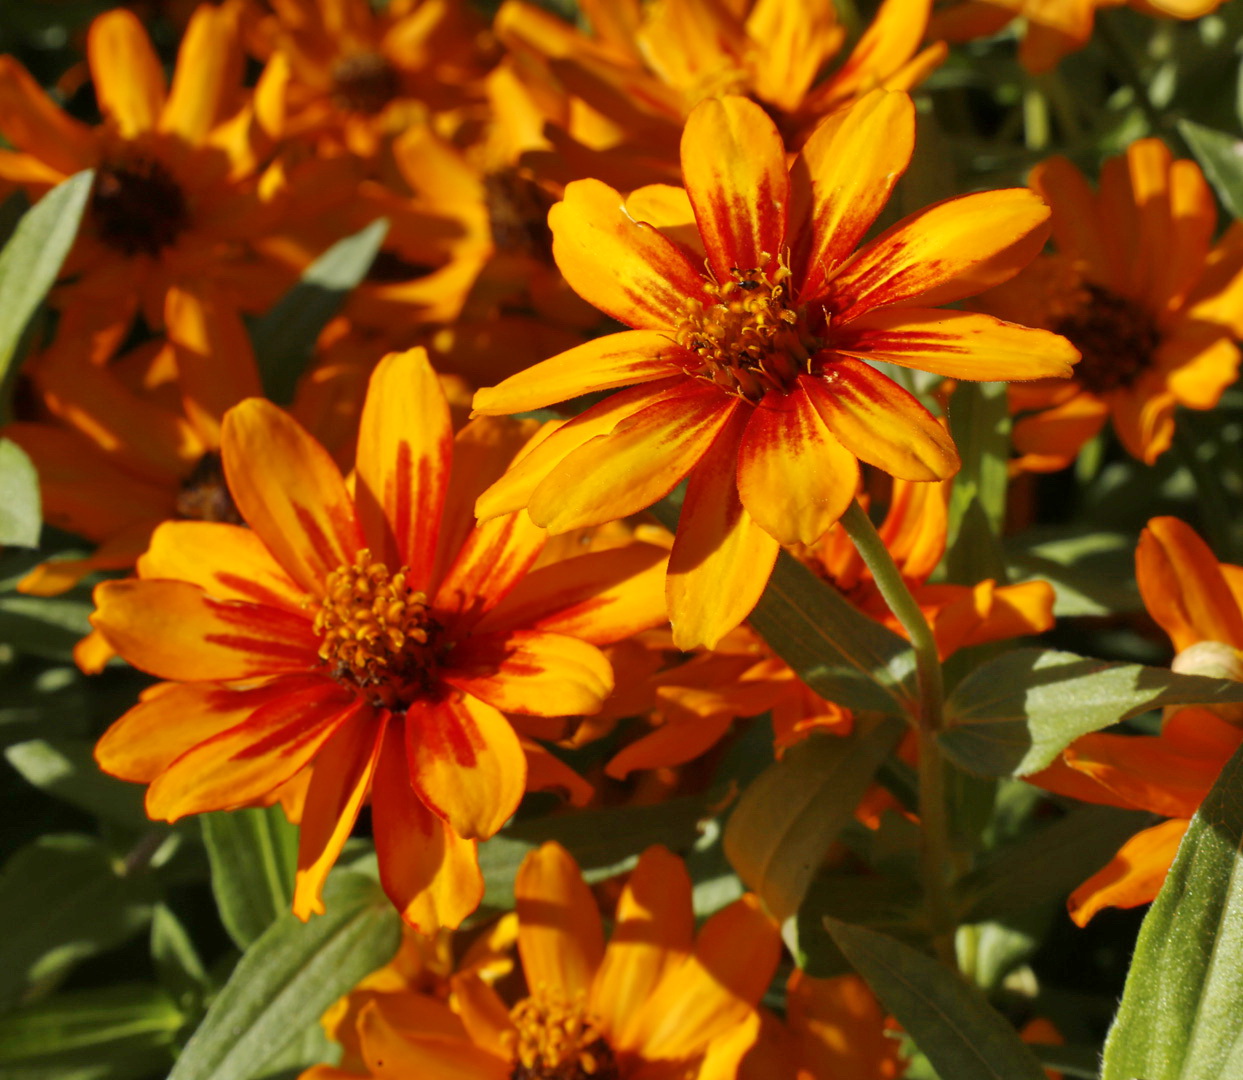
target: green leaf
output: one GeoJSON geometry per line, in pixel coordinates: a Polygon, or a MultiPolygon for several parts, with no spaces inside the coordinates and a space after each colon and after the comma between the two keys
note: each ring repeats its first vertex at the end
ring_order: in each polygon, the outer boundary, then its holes
{"type": "Polygon", "coordinates": [[[270,807],[204,814],[200,819],[211,868],[212,887],[222,922],[238,947],[245,949],[265,932],[276,919],[289,911],[292,901],[298,849],[298,829],[288,822],[280,805],[270,807]]]}
{"type": "Polygon", "coordinates": [[[0,437],[0,546],[38,547],[42,523],[42,508],[39,481],[36,469],[24,450],[10,439],[0,437]]]}
{"type": "Polygon", "coordinates": [[[0,934],[0,1009],[11,1005],[28,986],[53,977],[75,962],[116,946],[141,929],[150,917],[150,899],[144,881],[122,876],[114,860],[98,840],[83,835],[46,835],[16,852],[0,872],[0,926],[21,929],[0,934]]]}
{"type": "Polygon", "coordinates": [[[1004,583],[1007,567],[998,542],[1005,516],[1010,448],[1010,421],[1006,383],[962,383],[954,391],[949,404],[950,428],[963,463],[951,490],[948,521],[948,571],[950,580],[971,585],[987,576],[1004,583]]]}
{"type": "Polygon", "coordinates": [[[841,951],[931,1062],[939,1075],[954,1080],[1047,1080],[1040,1064],[1006,1019],[992,1009],[984,997],[958,974],[927,955],[882,934],[826,918],[826,926],[841,951]]]}
{"type": "Polygon", "coordinates": [[[888,718],[869,730],[849,737],[813,735],[789,749],[744,791],[726,825],[723,849],[743,882],[762,899],[769,912],[781,922],[797,912],[828,848],[847,821],[875,775],[876,770],[905,730],[902,721],[888,718]]]}
{"type": "Polygon", "coordinates": [[[1011,651],[977,668],[958,685],[946,705],[946,729],[937,737],[946,753],[967,771],[988,776],[1024,776],[1047,767],[1076,738],[1152,709],[1174,705],[1243,703],[1243,683],[1175,673],[1167,669],[1102,661],[1066,652],[1025,648],[1011,651]]]}
{"type": "Polygon", "coordinates": [[[1227,210],[1237,219],[1243,217],[1243,142],[1228,134],[1187,120],[1179,120],[1177,127],[1227,210]]]}
{"type": "Polygon", "coordinates": [[[1230,759],[1191,822],[1163,886],[1142,924],[1120,1006],[1105,1046],[1101,1080],[1208,1080],[1237,1080],[1243,1076],[1243,874],[1243,751],[1241,747],[1230,759]]]}
{"type": "Polygon", "coordinates": [[[0,595],[0,641],[11,645],[20,652],[55,660],[72,660],[74,645],[92,629],[88,618],[94,609],[93,604],[76,592],[53,597],[30,596],[12,593],[0,595]]]}
{"type": "Polygon", "coordinates": [[[1046,531],[1006,545],[1012,581],[1043,580],[1051,584],[1055,592],[1054,613],[1056,617],[1099,616],[1139,610],[1143,607],[1132,571],[1136,537],[1102,530],[1085,533],[1078,527],[1072,535],[1050,535],[1046,531]]]}
{"type": "Polygon", "coordinates": [[[356,873],[338,872],[330,876],[324,891],[325,913],[303,925],[291,912],[283,915],[248,949],[169,1074],[169,1080],[245,1080],[264,1075],[268,1066],[308,1029],[318,1024],[323,1011],[370,972],[390,961],[400,942],[402,922],[390,902],[373,880],[356,873]]]}
{"type": "Polygon", "coordinates": [[[170,908],[161,902],[154,907],[151,930],[151,954],[161,985],[182,1004],[195,1004],[211,988],[211,980],[187,931],[170,908]]]}
{"type": "Polygon", "coordinates": [[[75,239],[94,179],[93,170],[76,174],[55,187],[23,215],[13,236],[0,254],[0,383],[9,377],[11,365],[26,325],[54,282],[75,239]]]}
{"type": "Polygon", "coordinates": [[[292,401],[298,380],[311,358],[320,332],[338,311],[348,295],[365,278],[389,229],[388,219],[378,219],[355,234],[338,241],[308,267],[297,284],[263,316],[252,324],[251,335],[265,393],[272,400],[285,405],[292,401]]]}
{"type": "Polygon", "coordinates": [[[93,758],[93,743],[87,740],[66,738],[47,740],[37,739],[13,744],[4,750],[5,758],[29,783],[53,796],[64,800],[104,819],[130,828],[141,829],[149,825],[143,806],[142,786],[118,780],[100,771],[93,758]]]}

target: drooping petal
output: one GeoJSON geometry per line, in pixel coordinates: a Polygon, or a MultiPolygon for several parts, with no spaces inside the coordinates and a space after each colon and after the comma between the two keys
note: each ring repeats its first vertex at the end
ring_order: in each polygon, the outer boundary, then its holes
{"type": "Polygon", "coordinates": [[[514,891],[519,922],[518,946],[527,983],[532,987],[546,986],[571,1002],[579,994],[588,995],[604,954],[603,928],[597,904],[572,857],[556,842],[548,842],[526,856],[515,878],[514,891]]]}
{"type": "Polygon", "coordinates": [[[917,302],[924,306],[935,306],[978,293],[1013,276],[1038,254],[1048,235],[1049,210],[1036,194],[1025,188],[983,192],[945,200],[899,222],[863,248],[830,283],[824,298],[836,319],[849,320],[874,308],[917,302]]]}
{"type": "Polygon", "coordinates": [[[310,670],[317,665],[318,642],[309,618],[266,605],[214,599],[196,585],[177,581],[128,579],[101,583],[95,590],[96,611],[91,617],[92,625],[103,632],[112,646],[135,667],[161,678],[190,681],[223,681],[310,670]]]}
{"type": "Polygon", "coordinates": [[[738,495],[754,522],[782,543],[814,543],[837,521],[855,496],[859,483],[856,457],[833,436],[807,387],[816,385],[801,378],[799,388],[788,394],[771,390],[752,411],[741,441],[737,463],[738,495]]]}
{"type": "Polygon", "coordinates": [[[558,267],[574,291],[601,311],[635,329],[669,329],[678,327],[685,299],[704,299],[703,276],[680,249],[650,225],[636,221],[625,212],[625,200],[616,190],[597,180],[584,178],[567,184],[563,201],[554,206],[548,215],[553,237],[553,251],[558,267]]]}
{"type": "Polygon", "coordinates": [[[685,651],[701,645],[710,648],[748,616],[764,591],[781,544],[753,520],[739,498],[737,480],[738,447],[750,410],[739,410],[690,477],[667,573],[666,593],[674,643],[685,651]]]}
{"type": "Polygon", "coordinates": [[[300,824],[298,858],[293,904],[294,914],[305,922],[313,914],[323,914],[322,889],[327,876],[349,837],[367,794],[381,749],[389,717],[385,710],[372,714],[368,711],[337,730],[314,761],[300,824]]]}
{"type": "Polygon", "coordinates": [[[833,337],[834,348],[851,354],[962,379],[982,381],[1010,381],[1070,376],[1080,353],[1066,338],[1048,331],[1021,326],[978,313],[936,309],[901,307],[867,312],[843,327],[833,337]]]}
{"type": "Polygon", "coordinates": [[[642,510],[667,495],[708,450],[715,437],[741,405],[741,399],[729,396],[713,384],[687,379],[660,400],[621,421],[606,435],[598,436],[568,455],[533,491],[528,508],[533,520],[555,534],[622,518],[642,510]]]}
{"type": "Polygon", "coordinates": [[[407,1080],[414,1077],[424,1077],[433,1080],[507,1080],[510,1074],[510,1063],[479,1048],[467,1039],[448,1036],[402,1034],[384,1021],[373,1002],[360,1015],[358,1023],[364,1061],[369,1074],[383,1080],[407,1080]]]}
{"type": "Polygon", "coordinates": [[[1179,754],[1157,736],[1125,736],[1096,732],[1080,738],[1064,751],[1064,759],[1072,768],[1089,776],[1131,804],[1167,816],[1189,818],[1198,808],[1220,773],[1223,762],[1219,755],[1179,754]]]}
{"type": "Polygon", "coordinates": [[[447,399],[424,348],[388,354],[373,371],[362,413],[357,450],[355,499],[362,532],[373,555],[393,568],[408,566],[411,589],[424,592],[430,584],[453,449],[453,434],[447,399]]]}
{"type": "Polygon", "coordinates": [[[363,540],[342,475],[326,450],[284,411],[266,401],[252,398],[233,408],[226,417],[222,434],[222,460],[229,487],[240,513],[288,573],[309,593],[321,596],[327,576],[341,566],[352,562],[363,540]]]}
{"type": "Polygon", "coordinates": [[[960,463],[955,444],[948,432],[914,396],[861,360],[842,355],[825,366],[822,377],[802,375],[798,378],[805,395],[832,436],[851,454],[901,479],[912,481],[944,480],[957,473],[960,463]]]}
{"type": "Polygon", "coordinates": [[[478,907],[483,895],[483,880],[478,865],[475,841],[459,838],[449,826],[424,805],[412,785],[401,725],[390,723],[375,772],[372,795],[372,819],[381,883],[407,924],[424,934],[433,934],[441,928],[454,929],[478,907]]]}
{"type": "Polygon", "coordinates": [[[822,295],[834,271],[847,259],[882,210],[899,178],[905,172],[914,148],[915,125],[913,104],[907,94],[877,89],[816,128],[791,171],[796,207],[791,219],[801,223],[797,231],[791,230],[794,253],[793,259],[800,303],[811,302],[822,295]]]}
{"type": "Polygon", "coordinates": [[[597,713],[613,687],[613,671],[606,657],[592,644],[556,633],[527,630],[500,633],[476,634],[456,646],[451,657],[452,666],[441,673],[444,682],[502,711],[543,716],[568,716],[597,713]]]}
{"type": "Polygon", "coordinates": [[[162,66],[141,23],[133,13],[125,9],[117,9],[105,13],[93,21],[88,32],[87,45],[88,60],[100,108],[116,125],[121,136],[128,139],[155,129],[165,98],[165,82],[162,66]]]}
{"type": "Polygon", "coordinates": [[[453,691],[441,700],[417,700],[406,712],[406,745],[411,781],[421,800],[452,827],[453,831],[465,839],[485,839],[495,834],[515,811],[525,790],[526,759],[512,725],[498,710],[476,698],[453,691]]]}
{"type": "Polygon", "coordinates": [[[772,121],[758,105],[743,96],[707,97],[688,116],[681,142],[681,160],[685,187],[692,205],[710,265],[718,282],[732,281],[735,271],[773,273],[784,250],[790,194],[783,141],[772,121]]]}
{"type": "Polygon", "coordinates": [[[1107,907],[1132,908],[1149,902],[1155,898],[1163,883],[1190,822],[1185,819],[1172,819],[1138,833],[1125,843],[1107,865],[1076,888],[1067,901],[1071,919],[1082,928],[1100,911],[1107,907]]]}
{"type": "Polygon", "coordinates": [[[306,765],[339,728],[348,723],[365,723],[370,706],[330,680],[310,675],[297,686],[285,685],[288,692],[258,709],[241,724],[215,736],[181,755],[147,790],[146,809],[151,819],[173,821],[188,814],[250,805],[265,799],[306,765]]]}

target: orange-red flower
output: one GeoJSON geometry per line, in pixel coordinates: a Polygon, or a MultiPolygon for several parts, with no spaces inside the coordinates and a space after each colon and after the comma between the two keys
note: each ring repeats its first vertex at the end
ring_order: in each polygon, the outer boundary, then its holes
{"type": "MultiPolygon", "coordinates": [[[[1078,738],[1051,767],[1027,779],[1048,789],[1090,802],[1147,810],[1171,818],[1130,838],[1110,863],[1075,890],[1069,902],[1072,919],[1082,926],[1104,907],[1131,907],[1150,902],[1158,893],[1189,822],[1225,763],[1243,741],[1243,719],[1236,705],[1212,709],[1196,706],[1167,711],[1159,736],[1135,736],[1095,733],[1078,738]]],[[[1147,611],[1169,636],[1176,651],[1173,670],[1243,681],[1243,567],[1218,563],[1209,548],[1188,525],[1173,517],[1153,518],[1141,536],[1136,558],[1136,576],[1147,611]]]]}
{"type": "Polygon", "coordinates": [[[550,215],[555,257],[570,286],[601,310],[633,328],[565,352],[476,395],[476,412],[487,414],[524,411],[595,391],[625,387],[548,436],[479,501],[484,518],[526,505],[536,522],[558,532],[629,515],[665,496],[684,477],[690,477],[668,579],[669,607],[678,646],[711,645],[744,619],[759,598],[781,543],[815,543],[856,495],[859,458],[910,481],[943,479],[957,471],[958,455],[945,429],[913,396],[868,363],[881,360],[955,377],[992,380],[1067,375],[1078,353],[1062,337],[973,313],[934,309],[1011,277],[1032,258],[1046,237],[1048,209],[1023,189],[978,193],[937,204],[897,224],[855,252],[911,157],[914,111],[907,94],[878,90],[819,126],[790,168],[778,131],[759,106],[738,96],[707,100],[690,116],[681,146],[685,191],[661,186],[640,189],[627,199],[598,180],[575,181],[550,215]]]}
{"type": "Polygon", "coordinates": [[[504,713],[559,716],[596,710],[613,685],[611,668],[594,643],[610,642],[653,624],[660,614],[652,586],[664,553],[652,547],[597,553],[529,574],[546,535],[520,512],[472,528],[469,508],[477,491],[500,472],[523,436],[521,426],[474,422],[453,438],[445,397],[422,349],[388,356],[375,371],[364,407],[352,489],[324,449],[281,409],[253,398],[226,414],[220,456],[234,503],[249,529],[224,523],[178,522],[162,524],[138,565],[139,579],[98,585],[93,623],[125,659],[162,680],[100,740],[96,756],[106,772],[148,784],[147,811],[157,820],[271,801],[303,769],[311,770],[301,828],[294,911],[304,918],[322,909],[321,887],[369,794],[382,884],[409,922],[425,929],[456,925],[477,905],[483,888],[473,849],[513,814],[528,778],[521,736],[504,713]]]}
{"type": "Polygon", "coordinates": [[[759,1031],[758,1002],[774,974],[781,950],[778,929],[749,894],[716,914],[695,935],[690,880],[681,860],[657,846],[642,853],[617,905],[612,938],[606,945],[599,907],[569,853],[550,842],[527,856],[516,878],[518,945],[526,986],[516,1001],[504,999],[476,970],[461,970],[451,978],[448,1005],[427,994],[411,993],[371,1001],[358,1010],[356,1028],[362,1067],[318,1066],[303,1074],[303,1080],[346,1080],[363,1075],[382,1080],[510,1080],[515,1077],[591,1077],[612,1080],[732,1080],[759,1031]]]}
{"type": "Polygon", "coordinates": [[[1132,142],[1125,155],[1106,161],[1096,193],[1071,162],[1056,156],[1033,169],[1030,184],[1051,206],[1055,252],[1040,257],[1018,277],[974,301],[984,311],[1057,331],[1071,340],[1083,353],[1072,379],[1010,388],[1018,466],[1043,472],[1066,466],[1109,419],[1127,451],[1150,464],[1172,443],[1175,406],[1210,410],[1236,377],[1241,353],[1233,340],[1243,334],[1243,228],[1235,224],[1218,245],[1212,245],[1217,218],[1214,199],[1196,162],[1174,159],[1159,139],[1132,142]]]}

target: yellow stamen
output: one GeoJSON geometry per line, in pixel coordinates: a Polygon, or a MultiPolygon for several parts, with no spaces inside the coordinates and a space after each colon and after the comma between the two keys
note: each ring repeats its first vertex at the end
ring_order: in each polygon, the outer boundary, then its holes
{"type": "Polygon", "coordinates": [[[519,1002],[510,1013],[516,1030],[509,1035],[513,1060],[511,1080],[616,1080],[620,1074],[611,1048],[587,1013],[584,994],[568,1000],[546,987],[540,987],[535,994],[519,1002]]]}

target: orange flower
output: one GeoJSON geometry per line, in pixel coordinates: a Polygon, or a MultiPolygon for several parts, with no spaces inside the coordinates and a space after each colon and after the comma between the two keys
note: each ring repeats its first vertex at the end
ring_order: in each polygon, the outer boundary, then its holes
{"type": "MultiPolygon", "coordinates": [[[[1103,907],[1131,907],[1150,902],[1160,889],[1189,821],[1217,778],[1218,773],[1243,740],[1243,727],[1237,705],[1214,709],[1196,706],[1168,711],[1159,736],[1130,736],[1095,733],[1077,739],[1050,768],[1028,778],[1046,789],[1090,802],[1147,810],[1172,818],[1131,838],[1108,865],[1073,892],[1070,901],[1071,917],[1082,927],[1103,907]]],[[[1176,651],[1173,670],[1243,680],[1243,567],[1218,563],[1207,546],[1189,526],[1173,517],[1153,518],[1142,532],[1136,558],[1137,581],[1148,612],[1170,637],[1176,651]]]]}
{"type": "Polygon", "coordinates": [[[156,820],[271,801],[285,783],[309,768],[293,910],[303,919],[322,909],[321,887],[369,793],[382,883],[408,922],[427,930],[456,925],[477,906],[482,890],[474,842],[495,833],[518,805],[528,776],[520,734],[501,710],[541,717],[593,712],[612,688],[612,670],[595,645],[627,636],[658,621],[659,600],[651,586],[664,552],[642,547],[599,553],[528,575],[546,535],[523,514],[511,514],[472,529],[468,509],[476,491],[501,471],[523,435],[519,427],[475,422],[453,438],[445,396],[422,350],[387,356],[374,373],[362,416],[353,494],[325,450],[281,409],[251,398],[226,415],[220,454],[236,508],[250,529],[223,523],[175,522],[161,525],[138,565],[140,579],[98,585],[93,623],[125,659],[163,680],[102,737],[96,759],[112,775],[148,784],[147,811],[156,820]]]}
{"type": "Polygon", "coordinates": [[[600,911],[570,854],[553,842],[527,855],[516,877],[518,947],[526,983],[526,993],[511,1005],[475,971],[460,971],[451,980],[450,1005],[420,993],[368,1004],[359,1012],[356,1031],[365,1070],[318,1066],[304,1073],[302,1080],[346,1080],[350,1077],[503,1080],[515,1077],[596,1077],[600,1080],[656,1080],[660,1078],[731,1080],[760,1029],[756,1005],[774,974],[781,950],[778,929],[749,894],[713,916],[695,937],[690,880],[681,860],[657,846],[643,852],[618,902],[612,939],[606,946],[600,911]]]}
{"type": "Polygon", "coordinates": [[[854,252],[911,157],[914,110],[907,94],[878,90],[819,127],[788,171],[780,134],[759,106],[738,96],[705,101],[690,116],[681,147],[686,192],[666,187],[641,188],[627,200],[598,180],[575,181],[550,215],[555,259],[572,287],[600,309],[633,328],[562,353],[475,395],[476,412],[490,414],[529,410],[589,392],[628,387],[579,415],[541,443],[481,499],[476,510],[485,518],[527,505],[535,521],[556,533],[620,517],[648,507],[690,474],[668,582],[668,599],[677,645],[713,644],[748,615],[762,591],[781,543],[816,542],[848,507],[857,490],[859,457],[907,480],[941,480],[958,470],[958,454],[944,428],[913,396],[868,363],[877,359],[957,377],[994,380],[1066,375],[1078,354],[1063,338],[977,314],[932,308],[1009,278],[1031,259],[1045,239],[1048,210],[1023,189],[980,193],[939,203],[899,223],[854,252]]]}
{"type": "Polygon", "coordinates": [[[1096,194],[1069,160],[1055,156],[1034,169],[1029,183],[1052,207],[1055,253],[1038,258],[1023,274],[975,301],[981,309],[1065,334],[1083,353],[1072,380],[1011,388],[1011,409],[1018,415],[1012,433],[1020,467],[1044,472],[1065,467],[1109,419],[1127,451],[1150,464],[1172,443],[1175,406],[1210,410],[1236,377],[1240,354],[1234,340],[1243,330],[1243,227],[1235,226],[1215,248],[1216,209],[1213,197],[1196,162],[1174,159],[1158,139],[1132,142],[1125,155],[1106,161],[1096,194]]]}

